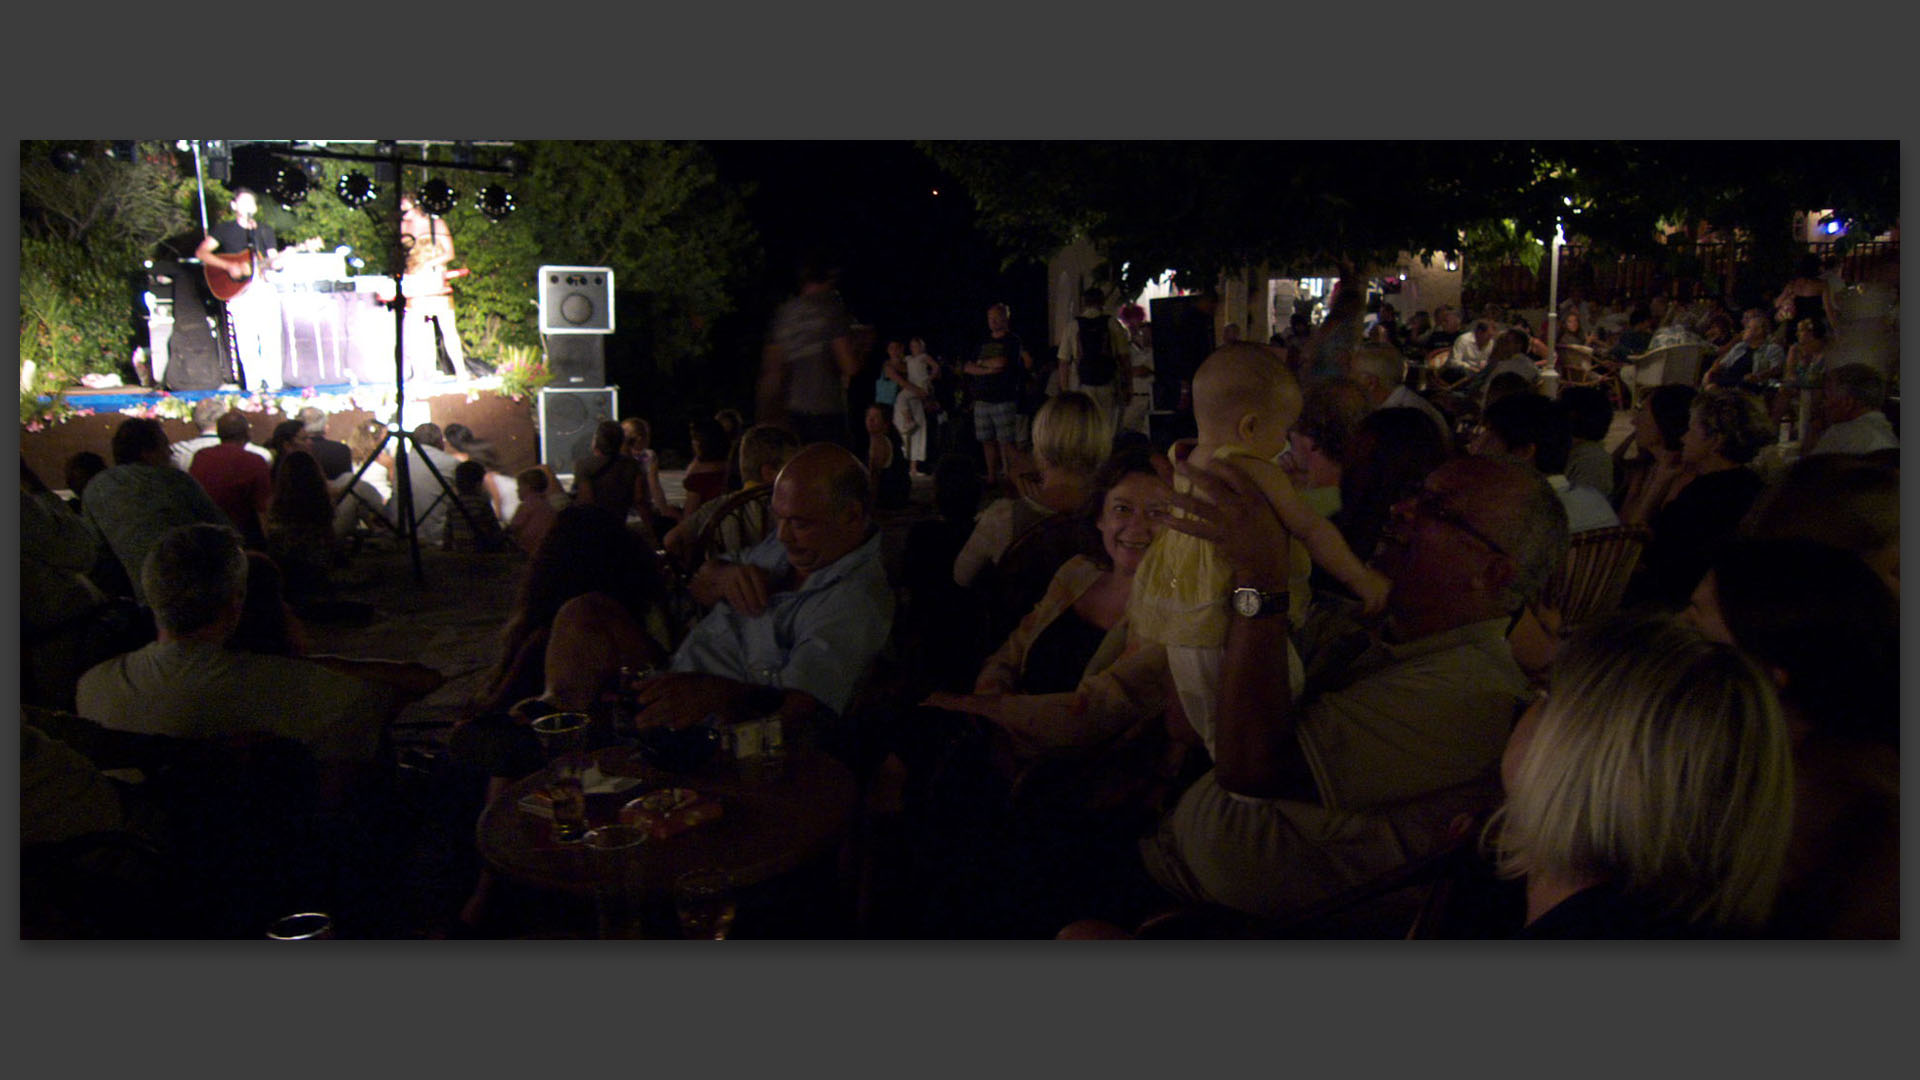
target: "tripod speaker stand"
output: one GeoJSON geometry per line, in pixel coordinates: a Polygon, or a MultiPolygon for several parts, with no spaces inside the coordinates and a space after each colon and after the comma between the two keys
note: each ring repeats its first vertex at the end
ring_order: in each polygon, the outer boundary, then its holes
{"type": "MultiPolygon", "coordinates": [[[[388,263],[396,285],[394,298],[387,305],[394,311],[394,354],[396,401],[394,417],[385,436],[351,478],[340,501],[353,496],[353,489],[390,441],[394,443],[394,504],[398,532],[407,538],[415,582],[425,583],[418,531],[424,518],[442,498],[465,520],[473,535],[479,535],[477,522],[431,459],[423,453],[421,459],[440,490],[425,513],[414,514],[415,496],[408,460],[409,444],[419,443],[414,433],[402,429],[406,388],[405,338],[406,328],[405,254],[400,243],[400,231],[396,225],[388,263]]],[[[397,222],[400,212],[400,163],[397,149],[392,158],[396,180],[393,210],[397,222]]]]}

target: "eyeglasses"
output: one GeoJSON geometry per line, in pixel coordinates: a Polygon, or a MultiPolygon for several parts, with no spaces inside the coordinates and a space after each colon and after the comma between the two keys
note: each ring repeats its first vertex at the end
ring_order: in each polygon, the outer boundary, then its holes
{"type": "Polygon", "coordinates": [[[1444,494],[1424,488],[1409,500],[1414,513],[1455,528],[1483,544],[1499,555],[1511,557],[1505,549],[1472,524],[1459,511],[1446,504],[1444,494]]]}

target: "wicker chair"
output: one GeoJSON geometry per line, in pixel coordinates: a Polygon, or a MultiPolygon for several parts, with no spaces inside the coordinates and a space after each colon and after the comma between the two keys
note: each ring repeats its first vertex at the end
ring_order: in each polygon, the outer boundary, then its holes
{"type": "Polygon", "coordinates": [[[1711,349],[1708,345],[1676,345],[1628,357],[1633,370],[1626,375],[1632,399],[1629,406],[1637,409],[1645,392],[1659,385],[1682,385],[1697,386],[1700,380],[1702,360],[1711,349]]]}
{"type": "Polygon", "coordinates": [[[688,553],[687,566],[690,572],[699,568],[708,558],[723,554],[735,555],[759,543],[771,529],[770,505],[772,486],[763,484],[731,493],[724,497],[695,539],[688,553]]]}
{"type": "Polygon", "coordinates": [[[1559,613],[1559,624],[1565,631],[1618,608],[1650,534],[1645,526],[1624,525],[1576,533],[1571,539],[1566,558],[1548,581],[1534,604],[1536,611],[1548,610],[1559,613]]]}

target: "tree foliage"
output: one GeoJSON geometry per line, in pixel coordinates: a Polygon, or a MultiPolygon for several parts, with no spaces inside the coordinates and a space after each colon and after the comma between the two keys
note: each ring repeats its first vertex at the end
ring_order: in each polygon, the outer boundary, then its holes
{"type": "Polygon", "coordinates": [[[1792,241],[1787,225],[1794,209],[1831,207],[1869,233],[1884,230],[1899,217],[1897,142],[1800,143],[1248,142],[1085,142],[921,143],[922,150],[970,191],[984,229],[1017,258],[1043,259],[1078,236],[1091,241],[1129,292],[1168,268],[1184,288],[1211,284],[1222,270],[1252,265],[1300,269],[1385,261],[1399,253],[1463,252],[1471,259],[1538,249],[1561,221],[1603,250],[1642,254],[1658,248],[1661,223],[1705,220],[1783,249],[1792,241]]]}
{"type": "Polygon", "coordinates": [[[664,371],[708,351],[713,320],[731,310],[744,273],[757,256],[757,237],[747,218],[742,191],[722,184],[710,154],[700,144],[656,142],[531,142],[526,186],[538,193],[538,201],[529,200],[527,214],[539,239],[540,263],[609,266],[620,289],[641,296],[653,360],[664,371]]]}
{"type": "MultiPolygon", "coordinates": [[[[469,356],[494,361],[507,349],[539,346],[535,277],[541,264],[610,266],[622,293],[638,298],[639,325],[621,325],[619,335],[643,339],[641,350],[664,369],[708,353],[712,322],[732,308],[741,280],[759,255],[740,190],[722,183],[707,150],[698,144],[654,142],[529,142],[517,146],[529,166],[515,178],[458,170],[449,145],[429,144],[416,161],[402,161],[397,187],[411,190],[430,177],[452,183],[460,200],[444,217],[456,240],[456,264],[471,273],[452,282],[458,325],[469,356]],[[520,210],[499,222],[488,221],[476,207],[479,188],[494,181],[510,187],[520,210]]],[[[167,249],[177,255],[189,253],[201,235],[194,162],[167,142],[142,142],[133,162],[108,158],[108,142],[22,142],[21,360],[39,372],[36,393],[72,385],[83,373],[121,370],[136,330],[135,281],[143,261],[167,249]],[[78,152],[79,172],[67,173],[53,165],[52,151],[63,146],[78,152]]],[[[318,236],[328,248],[349,246],[363,275],[397,270],[395,184],[386,183],[373,203],[353,209],[334,196],[335,181],[350,170],[374,174],[373,164],[306,155],[313,167],[307,198],[291,206],[281,206],[241,164],[278,156],[300,160],[296,144],[235,144],[235,184],[250,183],[260,196],[261,217],[287,244],[318,236]]],[[[205,187],[210,220],[225,218],[232,188],[210,178],[205,187]]],[[[331,143],[334,150],[368,155],[372,143],[331,143]]]]}
{"type": "Polygon", "coordinates": [[[132,161],[107,158],[107,143],[38,141],[21,142],[21,250],[19,356],[37,374],[22,394],[34,395],[74,384],[84,373],[117,371],[129,355],[135,296],[134,277],[158,240],[189,226],[194,181],[190,170],[183,173],[168,144],[140,141],[132,161]],[[56,167],[51,157],[58,148],[75,151],[85,165],[72,174],[56,167]]]}

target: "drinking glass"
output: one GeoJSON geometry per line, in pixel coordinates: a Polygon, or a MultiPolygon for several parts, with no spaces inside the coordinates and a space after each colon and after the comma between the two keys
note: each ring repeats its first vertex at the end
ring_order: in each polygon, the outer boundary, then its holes
{"type": "Polygon", "coordinates": [[[287,916],[275,921],[268,930],[266,937],[271,940],[310,940],[333,939],[335,935],[331,918],[323,913],[307,912],[287,916]]]}
{"type": "Polygon", "coordinates": [[[534,720],[532,727],[549,762],[546,772],[547,790],[553,813],[553,833],[556,840],[570,844],[583,839],[587,832],[584,784],[584,775],[590,763],[585,751],[589,715],[583,713],[554,713],[534,720]]]}
{"type": "Polygon", "coordinates": [[[640,827],[611,823],[586,832],[584,844],[593,887],[600,938],[605,939],[636,939],[644,937],[642,918],[645,898],[642,876],[641,847],[648,835],[640,827]]]}
{"type": "Polygon", "coordinates": [[[703,869],[682,874],[675,880],[674,891],[675,908],[683,935],[687,938],[721,940],[727,937],[737,911],[734,880],[730,872],[714,869],[703,869]]]}
{"type": "Polygon", "coordinates": [[[613,731],[616,737],[624,742],[635,738],[638,733],[636,718],[639,710],[638,695],[641,686],[660,672],[652,666],[643,664],[637,667],[622,666],[619,671],[613,722],[613,731]]]}

